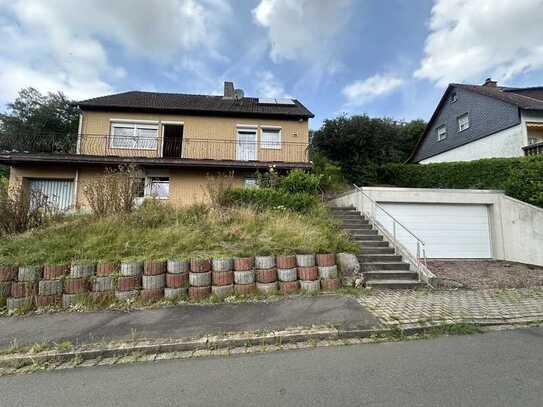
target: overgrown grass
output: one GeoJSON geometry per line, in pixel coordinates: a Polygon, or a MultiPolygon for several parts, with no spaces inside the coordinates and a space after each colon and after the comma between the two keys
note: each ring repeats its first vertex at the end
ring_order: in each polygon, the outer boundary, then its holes
{"type": "Polygon", "coordinates": [[[357,250],[348,236],[329,215],[325,207],[320,206],[308,213],[302,214],[286,210],[257,210],[249,208],[218,209],[201,206],[178,209],[152,201],[130,214],[98,218],[91,215],[81,215],[68,217],[51,225],[13,236],[0,239],[0,264],[58,264],[81,260],[97,261],[102,260],[114,261],[144,259],[165,259],[175,257],[243,256],[313,252],[335,252],[357,250]]]}

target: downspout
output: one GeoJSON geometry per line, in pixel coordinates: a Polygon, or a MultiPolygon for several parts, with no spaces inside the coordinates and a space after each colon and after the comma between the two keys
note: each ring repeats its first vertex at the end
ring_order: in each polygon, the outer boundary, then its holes
{"type": "Polygon", "coordinates": [[[81,139],[82,131],[83,114],[81,113],[80,112],[79,116],[78,135],[76,147],[76,154],[80,154],[81,139]]]}

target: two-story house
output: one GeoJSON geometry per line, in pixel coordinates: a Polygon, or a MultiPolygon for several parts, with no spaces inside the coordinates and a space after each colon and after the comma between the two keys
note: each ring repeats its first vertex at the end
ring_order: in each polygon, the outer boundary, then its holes
{"type": "Polygon", "coordinates": [[[256,170],[264,171],[273,165],[279,172],[295,168],[309,169],[308,150],[309,133],[308,120],[315,116],[296,99],[248,98],[230,82],[225,82],[223,96],[177,94],[133,91],[90,99],[77,103],[81,111],[77,144],[60,150],[40,145],[29,152],[0,152],[0,163],[10,165],[10,181],[12,185],[22,182],[25,187],[42,192],[61,210],[85,207],[84,185],[104,172],[105,168],[134,163],[143,171],[145,189],[141,193],[166,199],[173,205],[180,206],[207,201],[206,185],[217,173],[232,173],[235,184],[240,186],[253,184],[256,170]]]}
{"type": "Polygon", "coordinates": [[[543,87],[521,88],[502,87],[488,78],[483,85],[450,84],[446,90],[408,161],[422,164],[457,161],[468,161],[486,158],[505,157],[517,157],[527,155],[543,154],[543,87]]]}

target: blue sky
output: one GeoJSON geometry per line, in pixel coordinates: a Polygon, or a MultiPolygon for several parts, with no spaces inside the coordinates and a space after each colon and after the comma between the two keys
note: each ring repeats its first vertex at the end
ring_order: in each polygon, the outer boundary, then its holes
{"type": "Polygon", "coordinates": [[[452,82],[481,83],[488,75],[511,87],[543,85],[543,0],[386,0],[159,0],[55,0],[0,0],[0,34],[4,40],[0,44],[0,110],[22,87],[33,86],[44,92],[61,90],[74,100],[129,90],[145,90],[188,93],[220,93],[224,80],[231,80],[249,96],[296,97],[317,115],[310,126],[317,129],[323,120],[342,113],[392,117],[398,119],[429,118],[447,83],[452,82]]]}

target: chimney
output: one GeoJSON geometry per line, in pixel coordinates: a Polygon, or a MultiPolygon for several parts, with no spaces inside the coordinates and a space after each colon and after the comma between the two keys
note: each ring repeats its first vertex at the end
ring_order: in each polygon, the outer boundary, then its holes
{"type": "Polygon", "coordinates": [[[491,87],[496,88],[497,86],[497,81],[493,81],[491,78],[487,78],[484,83],[483,86],[487,87],[491,87]]]}
{"type": "Polygon", "coordinates": [[[233,99],[235,95],[234,86],[233,82],[227,81],[225,81],[224,84],[224,93],[223,98],[228,99],[233,99]]]}

